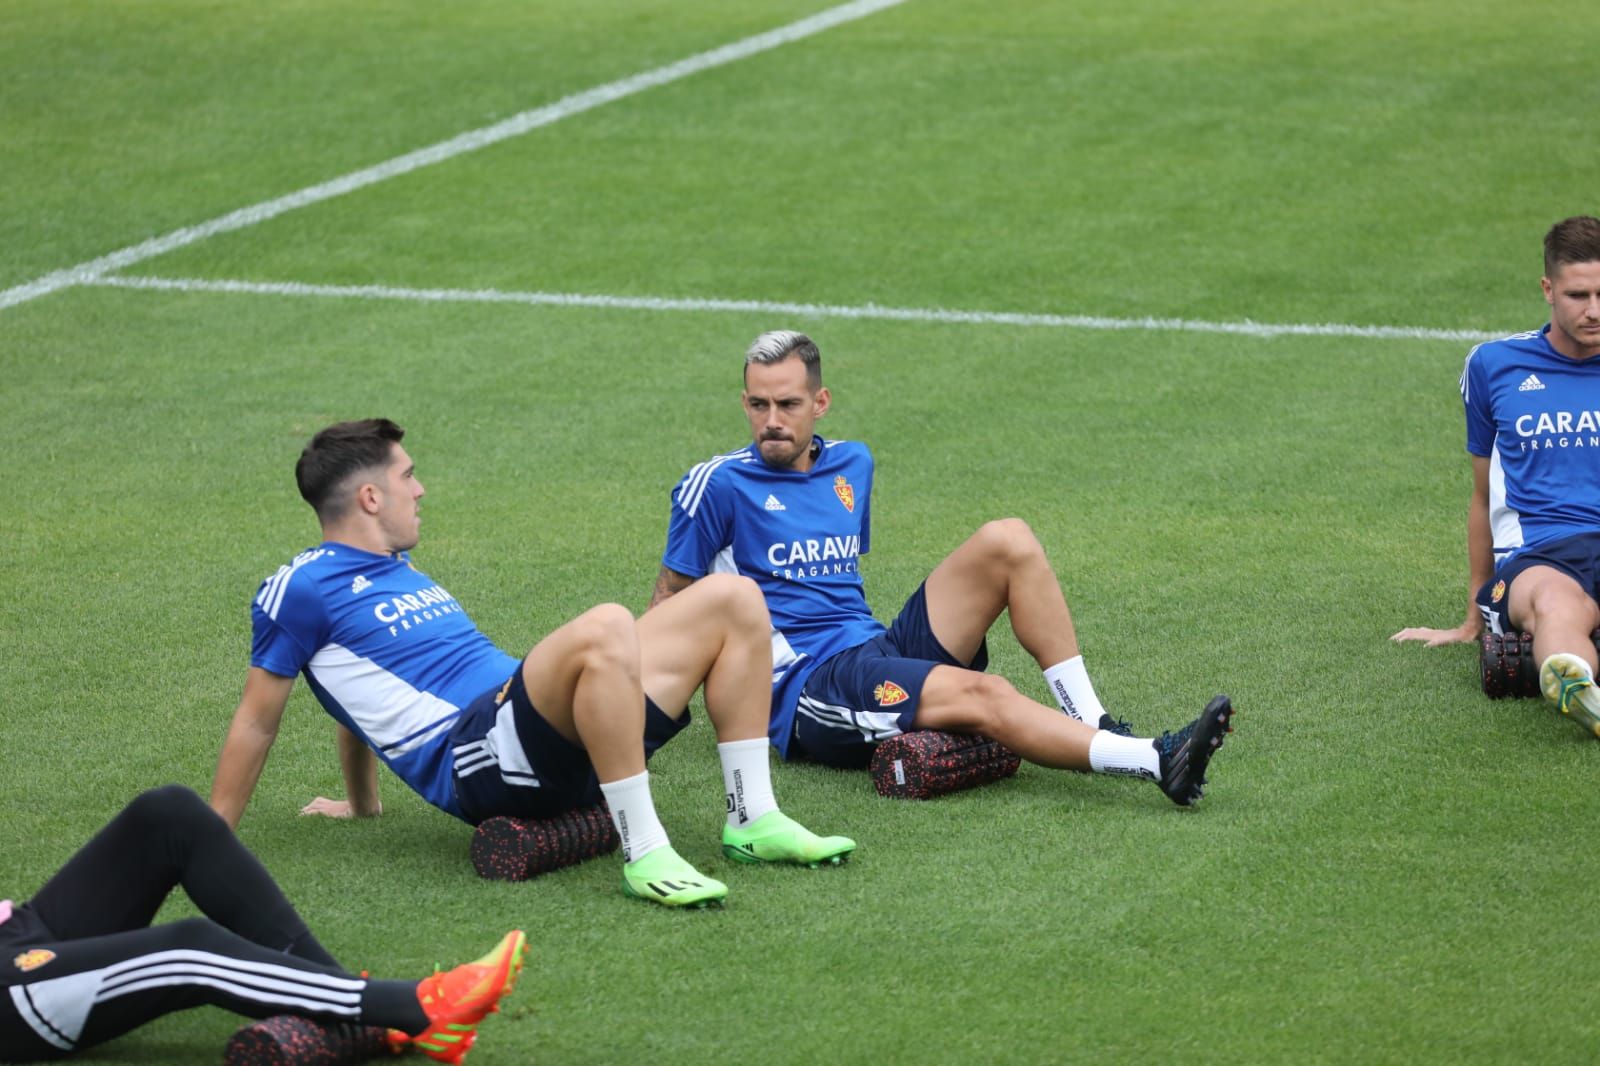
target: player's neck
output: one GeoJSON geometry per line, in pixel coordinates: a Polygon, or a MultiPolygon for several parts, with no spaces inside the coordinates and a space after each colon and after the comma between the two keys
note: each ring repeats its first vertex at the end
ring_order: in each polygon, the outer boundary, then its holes
{"type": "Polygon", "coordinates": [[[322,533],[324,542],[336,543],[377,555],[393,555],[397,554],[382,536],[381,531],[375,530],[353,523],[346,523],[333,526],[323,526],[322,533]]]}

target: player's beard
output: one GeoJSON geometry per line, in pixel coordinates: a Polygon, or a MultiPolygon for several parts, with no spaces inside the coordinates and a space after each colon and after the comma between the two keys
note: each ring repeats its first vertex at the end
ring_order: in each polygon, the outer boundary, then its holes
{"type": "Polygon", "coordinates": [[[1558,324],[1557,328],[1564,334],[1570,344],[1581,352],[1585,352],[1589,358],[1600,353],[1600,332],[1593,324],[1580,319],[1569,324],[1558,324]]]}
{"type": "Polygon", "coordinates": [[[763,436],[758,445],[763,459],[771,466],[787,468],[793,467],[804,450],[793,438],[763,436]]]}

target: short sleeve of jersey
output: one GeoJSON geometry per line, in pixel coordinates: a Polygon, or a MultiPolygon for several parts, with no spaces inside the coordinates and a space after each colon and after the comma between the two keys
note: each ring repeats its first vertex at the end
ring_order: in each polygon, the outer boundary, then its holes
{"type": "Polygon", "coordinates": [[[1496,438],[1496,428],[1490,404],[1490,395],[1487,371],[1480,356],[1481,346],[1474,348],[1467,357],[1460,382],[1460,386],[1465,410],[1467,451],[1474,456],[1487,457],[1492,454],[1496,438]]]}
{"type": "Polygon", "coordinates": [[[291,575],[285,578],[268,578],[252,606],[252,641],[251,664],[283,677],[295,677],[326,640],[328,625],[326,611],[310,577],[301,574],[298,581],[291,575]]]}
{"type": "Polygon", "coordinates": [[[662,563],[667,568],[693,578],[706,576],[716,555],[733,542],[733,501],[729,484],[712,476],[716,470],[705,471],[702,465],[690,471],[673,491],[668,533],[662,563]]]}

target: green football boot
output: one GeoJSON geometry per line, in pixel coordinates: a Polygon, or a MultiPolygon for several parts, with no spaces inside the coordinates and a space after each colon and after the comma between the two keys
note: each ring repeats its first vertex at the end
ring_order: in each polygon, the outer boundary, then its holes
{"type": "Polygon", "coordinates": [[[727,887],[721,882],[701,874],[683,859],[668,845],[653,850],[641,858],[624,866],[622,887],[626,895],[659,903],[666,906],[696,908],[721,905],[727,894],[727,887]]]}
{"type": "Polygon", "coordinates": [[[857,847],[854,841],[842,836],[819,837],[778,810],[772,810],[742,829],[724,825],[722,837],[724,854],[734,860],[747,863],[788,862],[815,868],[825,863],[838,865],[857,847]]]}
{"type": "Polygon", "coordinates": [[[1574,719],[1586,730],[1600,738],[1600,693],[1586,663],[1578,656],[1567,653],[1556,653],[1546,659],[1540,668],[1540,683],[1543,694],[1564,714],[1574,719]]]}

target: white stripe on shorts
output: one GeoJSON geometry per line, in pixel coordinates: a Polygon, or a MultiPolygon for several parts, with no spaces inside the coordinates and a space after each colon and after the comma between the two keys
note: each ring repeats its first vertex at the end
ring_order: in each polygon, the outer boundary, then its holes
{"type": "Polygon", "coordinates": [[[831,705],[802,694],[797,705],[798,713],[828,728],[853,730],[859,733],[864,741],[877,742],[903,733],[899,723],[899,713],[886,711],[858,711],[842,705],[831,705]]]}
{"type": "Polygon", "coordinates": [[[497,708],[495,726],[482,738],[452,748],[455,773],[458,778],[464,778],[474,773],[493,767],[498,768],[502,780],[509,786],[524,788],[540,788],[541,783],[533,769],[515,727],[513,703],[509,699],[497,708]]]}

